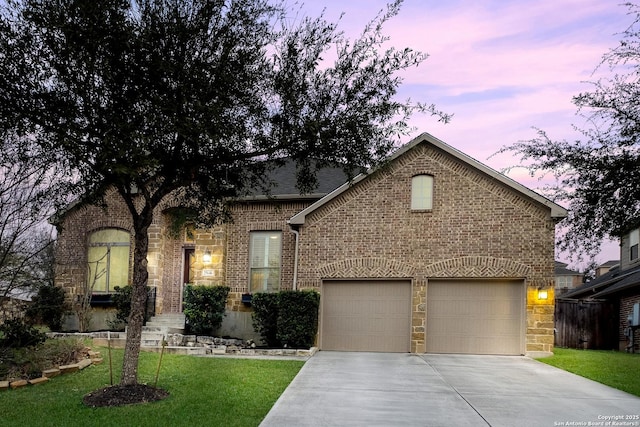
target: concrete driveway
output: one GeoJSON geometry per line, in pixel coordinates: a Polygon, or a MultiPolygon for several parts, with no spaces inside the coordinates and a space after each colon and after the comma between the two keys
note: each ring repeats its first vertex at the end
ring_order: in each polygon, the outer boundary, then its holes
{"type": "Polygon", "coordinates": [[[262,422],[261,427],[282,426],[501,426],[507,427],[528,426],[536,427],[557,426],[640,426],[640,398],[636,397],[525,357],[505,356],[440,355],[332,352],[320,351],[308,361],[262,422]]]}

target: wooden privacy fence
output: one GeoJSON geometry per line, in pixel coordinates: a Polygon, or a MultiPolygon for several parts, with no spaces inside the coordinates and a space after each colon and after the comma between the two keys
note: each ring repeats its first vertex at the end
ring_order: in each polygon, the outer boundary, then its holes
{"type": "Polygon", "coordinates": [[[614,303],[607,301],[587,301],[557,300],[555,307],[555,345],[561,347],[584,349],[618,349],[618,311],[614,303]]]}

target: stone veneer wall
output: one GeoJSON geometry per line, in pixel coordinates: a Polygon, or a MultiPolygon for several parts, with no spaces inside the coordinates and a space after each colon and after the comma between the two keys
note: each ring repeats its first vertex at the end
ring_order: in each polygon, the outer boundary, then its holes
{"type": "Polygon", "coordinates": [[[550,216],[550,209],[526,198],[512,189],[434,147],[422,144],[407,152],[382,169],[307,216],[306,222],[301,228],[299,286],[319,288],[324,278],[411,278],[414,290],[411,352],[425,352],[426,300],[428,296],[428,282],[430,278],[458,277],[465,278],[507,278],[524,279],[527,286],[526,352],[551,352],[553,347],[554,228],[556,224],[550,216]],[[411,178],[418,174],[428,174],[434,176],[433,209],[428,211],[411,211],[410,206],[411,178]],[[551,294],[546,301],[537,301],[538,287],[546,288],[551,294]]]}

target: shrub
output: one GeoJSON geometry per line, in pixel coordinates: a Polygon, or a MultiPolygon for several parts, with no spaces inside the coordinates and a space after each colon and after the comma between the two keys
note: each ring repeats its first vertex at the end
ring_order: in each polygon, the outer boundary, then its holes
{"type": "Polygon", "coordinates": [[[297,348],[310,348],[314,344],[318,326],[318,312],[320,297],[319,293],[314,290],[307,290],[303,291],[281,291],[279,297],[279,307],[277,337],[286,347],[297,348]]]}
{"type": "Polygon", "coordinates": [[[22,319],[8,319],[0,327],[0,333],[3,337],[0,341],[0,347],[9,347],[18,348],[32,346],[39,344],[45,341],[46,335],[38,330],[32,325],[27,323],[22,319]]]}
{"type": "Polygon", "coordinates": [[[315,290],[307,291],[282,291],[278,293],[259,293],[253,295],[252,304],[254,310],[253,317],[253,327],[260,335],[267,346],[272,347],[286,346],[293,348],[308,348],[313,346],[318,327],[318,312],[320,296],[315,290]]]}
{"type": "Polygon", "coordinates": [[[64,301],[65,297],[63,288],[52,285],[46,285],[39,287],[38,292],[32,299],[32,303],[26,311],[26,316],[33,321],[46,325],[53,331],[58,331],[61,329],[63,316],[65,311],[65,305],[64,301]]]}
{"type": "Polygon", "coordinates": [[[183,308],[186,319],[186,325],[189,332],[198,335],[213,335],[220,326],[223,320],[227,297],[230,290],[228,286],[196,286],[188,285],[185,289],[183,308]]]}
{"type": "MultiPolygon", "coordinates": [[[[124,325],[127,324],[131,309],[131,303],[133,287],[130,285],[121,287],[117,286],[114,287],[115,293],[111,294],[111,299],[116,311],[115,320],[108,322],[113,329],[124,329],[124,325]]],[[[144,319],[145,322],[149,320],[150,316],[148,310],[145,310],[144,319]]],[[[149,293],[150,287],[147,285],[147,299],[149,293]]]]}
{"type": "Polygon", "coordinates": [[[131,307],[132,290],[132,286],[129,285],[121,287],[117,286],[114,287],[115,293],[111,295],[111,297],[113,304],[116,309],[115,323],[127,324],[130,313],[131,307]]]}
{"type": "Polygon", "coordinates": [[[270,347],[280,347],[281,343],[277,337],[278,315],[278,307],[279,293],[257,293],[252,296],[251,304],[254,310],[252,316],[254,330],[259,333],[264,343],[270,347]]]}
{"type": "Polygon", "coordinates": [[[85,344],[82,340],[74,339],[49,339],[43,343],[33,347],[26,348],[0,349],[0,380],[24,378],[33,378],[41,376],[43,370],[56,366],[74,363],[83,357],[85,350],[85,344]]]}

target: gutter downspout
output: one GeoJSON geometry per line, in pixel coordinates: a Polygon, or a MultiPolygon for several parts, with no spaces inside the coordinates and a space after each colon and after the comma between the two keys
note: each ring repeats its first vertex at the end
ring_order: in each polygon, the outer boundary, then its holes
{"type": "Polygon", "coordinates": [[[288,220],[287,223],[290,227],[290,231],[295,235],[295,242],[294,261],[294,265],[293,278],[292,289],[297,290],[298,263],[299,243],[299,231],[295,229],[293,225],[291,225],[288,220]]]}

